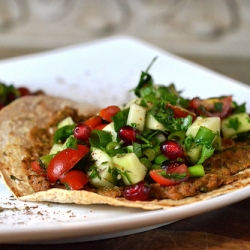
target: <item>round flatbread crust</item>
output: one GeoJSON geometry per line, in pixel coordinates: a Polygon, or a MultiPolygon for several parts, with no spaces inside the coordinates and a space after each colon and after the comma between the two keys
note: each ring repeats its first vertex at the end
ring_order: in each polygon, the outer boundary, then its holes
{"type": "Polygon", "coordinates": [[[198,195],[179,200],[173,200],[169,199],[146,201],[129,201],[123,198],[114,198],[100,195],[96,193],[83,190],[75,191],[53,188],[47,191],[35,192],[29,184],[28,177],[25,166],[22,162],[26,155],[25,147],[30,143],[28,135],[33,127],[38,126],[42,127],[46,126],[47,121],[52,118],[55,112],[66,107],[76,108],[81,115],[89,116],[94,114],[100,109],[88,104],[76,102],[62,98],[47,96],[32,96],[21,98],[15,101],[0,111],[0,128],[1,132],[0,139],[0,168],[3,179],[15,197],[23,201],[44,202],[70,203],[87,205],[98,204],[107,204],[113,206],[122,206],[134,208],[141,208],[146,210],[167,209],[174,206],[179,206],[215,197],[240,189],[250,184],[250,178],[236,181],[229,185],[225,185],[217,189],[207,193],[202,193],[198,195]]]}

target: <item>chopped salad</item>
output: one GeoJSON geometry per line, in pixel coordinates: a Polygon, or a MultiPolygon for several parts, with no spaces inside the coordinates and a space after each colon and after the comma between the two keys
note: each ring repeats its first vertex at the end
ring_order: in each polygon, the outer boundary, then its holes
{"type": "Polygon", "coordinates": [[[47,178],[52,185],[59,182],[69,190],[82,190],[87,184],[96,189],[123,187],[123,197],[129,200],[147,200],[150,195],[150,183],[157,183],[164,186],[177,185],[192,178],[198,178],[205,175],[203,163],[216,152],[222,151],[223,140],[239,140],[243,138],[249,138],[250,120],[244,104],[239,105],[233,101],[232,96],[224,96],[202,99],[195,97],[191,99],[183,97],[181,92],[177,90],[174,84],[167,86],[155,84],[149,71],[154,59],[147,69],[141,73],[138,85],[133,90],[136,97],[122,106],[112,105],[101,109],[99,113],[88,119],[77,124],[73,121],[71,117],[67,117],[58,124],[54,137],[53,145],[48,155],[43,156],[31,163],[32,169],[37,173],[47,178]]]}

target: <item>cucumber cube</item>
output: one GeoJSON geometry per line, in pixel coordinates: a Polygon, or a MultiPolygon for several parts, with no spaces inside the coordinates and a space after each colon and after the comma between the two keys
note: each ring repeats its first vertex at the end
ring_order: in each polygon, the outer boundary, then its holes
{"type": "Polygon", "coordinates": [[[127,121],[127,125],[135,125],[135,126],[138,130],[143,131],[145,123],[145,120],[146,112],[145,108],[135,103],[132,103],[130,107],[130,108],[127,121]]]}
{"type": "Polygon", "coordinates": [[[156,120],[152,115],[149,114],[146,116],[145,127],[149,129],[156,130],[164,131],[166,130],[163,124],[156,120]]]}
{"type": "Polygon", "coordinates": [[[114,166],[115,167],[121,171],[122,175],[122,179],[125,185],[130,185],[135,184],[141,181],[145,178],[147,172],[147,168],[141,163],[139,159],[135,154],[136,153],[128,153],[124,155],[117,155],[113,157],[112,158],[114,166]]]}
{"type": "Polygon", "coordinates": [[[93,148],[91,155],[94,161],[94,167],[90,168],[87,175],[91,176],[93,175],[93,171],[96,171],[96,174],[90,179],[90,183],[95,187],[114,187],[114,180],[112,174],[112,167],[113,169],[112,160],[110,156],[105,152],[97,148],[93,148]]]}
{"type": "Polygon", "coordinates": [[[231,138],[236,137],[238,133],[240,133],[250,131],[250,122],[249,115],[246,113],[240,113],[238,114],[232,115],[222,120],[221,129],[222,129],[222,133],[225,138],[231,138]]]}
{"type": "Polygon", "coordinates": [[[218,117],[207,117],[205,118],[201,117],[197,117],[197,118],[194,122],[188,129],[186,133],[186,136],[191,135],[194,137],[195,137],[198,131],[201,126],[205,127],[213,131],[219,135],[220,134],[221,122],[220,118],[218,117]]]}

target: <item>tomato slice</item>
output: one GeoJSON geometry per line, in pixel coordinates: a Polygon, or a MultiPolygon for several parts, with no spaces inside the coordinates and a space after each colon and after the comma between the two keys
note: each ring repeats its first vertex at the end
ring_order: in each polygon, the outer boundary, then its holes
{"type": "Polygon", "coordinates": [[[59,179],[72,168],[73,168],[76,163],[81,159],[89,152],[89,148],[87,146],[83,145],[77,145],[77,149],[68,148],[61,151],[52,158],[48,166],[47,172],[48,180],[52,183],[54,183],[59,179]]]}
{"type": "Polygon", "coordinates": [[[60,178],[61,183],[63,183],[66,187],[67,189],[74,190],[78,190],[83,188],[86,183],[88,183],[89,179],[89,177],[85,173],[80,170],[72,170],[68,172],[60,178]]]}
{"type": "Polygon", "coordinates": [[[149,173],[151,178],[156,182],[162,185],[166,186],[170,186],[179,184],[181,182],[186,181],[189,177],[189,172],[187,166],[184,164],[182,164],[178,166],[170,169],[171,170],[159,169],[155,169],[150,171],[149,173]],[[168,178],[164,177],[164,174],[170,174],[173,176],[175,175],[173,174],[177,174],[177,176],[183,174],[185,174],[185,176],[181,177],[180,176],[175,178],[174,177],[168,178]]]}
{"type": "Polygon", "coordinates": [[[101,130],[107,126],[109,124],[102,124],[97,126],[93,129],[96,130],[101,130]]]}
{"type": "Polygon", "coordinates": [[[224,118],[230,114],[232,109],[232,96],[225,96],[227,97],[217,98],[201,99],[197,98],[193,98],[190,102],[189,104],[190,108],[194,110],[197,114],[201,114],[206,116],[209,117],[217,117],[224,118]],[[217,109],[216,107],[217,104],[217,109]]]}
{"type": "Polygon", "coordinates": [[[29,89],[25,87],[20,87],[17,89],[19,92],[21,97],[28,95],[31,95],[31,91],[29,89]]]}
{"type": "Polygon", "coordinates": [[[37,174],[42,176],[45,177],[47,176],[46,170],[41,167],[39,163],[40,162],[34,161],[32,163],[31,161],[31,166],[33,171],[37,173],[37,174]]]}
{"type": "Polygon", "coordinates": [[[112,122],[112,119],[111,118],[117,113],[121,110],[118,106],[114,105],[110,106],[109,106],[101,110],[100,109],[99,115],[105,120],[109,122],[112,122]]]}
{"type": "Polygon", "coordinates": [[[98,115],[94,116],[85,121],[84,123],[89,126],[92,130],[96,127],[102,124],[102,117],[98,115]]]}
{"type": "Polygon", "coordinates": [[[192,117],[193,122],[196,119],[197,115],[195,113],[181,107],[176,106],[169,103],[166,107],[168,108],[169,106],[172,110],[173,108],[174,113],[174,117],[177,118],[184,118],[188,116],[189,115],[193,116],[192,117]]]}

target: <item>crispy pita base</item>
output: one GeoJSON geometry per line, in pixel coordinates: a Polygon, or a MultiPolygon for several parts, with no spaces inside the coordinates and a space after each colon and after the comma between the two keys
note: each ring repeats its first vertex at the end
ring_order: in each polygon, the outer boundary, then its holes
{"type": "Polygon", "coordinates": [[[26,145],[31,146],[29,135],[31,129],[36,126],[45,127],[52,119],[56,111],[64,109],[66,107],[71,107],[79,110],[80,115],[90,116],[97,112],[99,109],[88,104],[75,102],[67,99],[42,95],[37,96],[29,96],[18,99],[0,111],[0,117],[0,169],[2,173],[2,176],[6,184],[17,198],[26,195],[34,194],[34,191],[29,184],[27,171],[25,167],[22,163],[22,159],[24,159],[26,155],[26,151],[25,149],[26,145]]]}
{"type": "Polygon", "coordinates": [[[224,186],[218,189],[212,191],[208,193],[204,193],[197,195],[193,197],[189,197],[181,200],[173,200],[167,199],[161,200],[143,201],[145,202],[137,201],[130,201],[123,198],[115,198],[103,196],[101,195],[83,190],[77,191],[71,191],[59,189],[53,189],[46,191],[35,193],[31,195],[20,197],[20,200],[24,201],[41,202],[71,203],[84,205],[99,204],[105,204],[113,206],[123,206],[133,208],[141,208],[147,210],[167,209],[171,207],[184,205],[196,202],[213,198],[242,188],[250,184],[250,177],[248,179],[237,181],[232,184],[224,186]]]}
{"type": "Polygon", "coordinates": [[[250,184],[250,178],[234,182],[229,185],[225,185],[213,191],[180,200],[172,200],[168,199],[147,201],[143,202],[137,201],[129,201],[125,199],[108,197],[84,190],[74,191],[53,188],[49,190],[35,193],[29,183],[25,167],[21,162],[25,155],[25,146],[31,144],[28,136],[31,129],[36,126],[45,127],[47,121],[53,117],[54,112],[67,106],[77,108],[82,115],[91,115],[97,111],[97,108],[91,106],[86,104],[81,104],[61,98],[45,96],[38,96],[34,97],[24,97],[14,102],[5,108],[0,113],[0,128],[1,132],[0,139],[0,150],[1,154],[0,163],[0,169],[4,180],[15,197],[23,201],[44,202],[70,203],[87,205],[94,204],[106,204],[114,206],[122,206],[134,208],[141,208],[147,210],[166,209],[170,207],[184,205],[222,195],[242,188],[250,184]],[[14,180],[11,176],[15,176],[14,180]]]}

